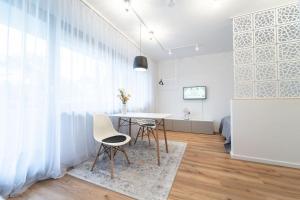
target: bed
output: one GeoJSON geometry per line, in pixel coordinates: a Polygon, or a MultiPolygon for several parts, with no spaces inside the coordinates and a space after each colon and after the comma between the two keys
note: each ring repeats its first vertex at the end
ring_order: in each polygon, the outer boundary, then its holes
{"type": "Polygon", "coordinates": [[[231,149],[231,117],[229,116],[224,117],[221,121],[219,131],[225,139],[224,145],[225,151],[226,153],[230,153],[231,149]]]}

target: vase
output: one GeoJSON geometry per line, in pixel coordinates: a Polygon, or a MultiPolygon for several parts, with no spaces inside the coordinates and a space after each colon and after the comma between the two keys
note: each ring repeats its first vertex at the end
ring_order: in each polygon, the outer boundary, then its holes
{"type": "Polygon", "coordinates": [[[127,104],[122,104],[122,114],[126,114],[127,112],[127,104]]]}

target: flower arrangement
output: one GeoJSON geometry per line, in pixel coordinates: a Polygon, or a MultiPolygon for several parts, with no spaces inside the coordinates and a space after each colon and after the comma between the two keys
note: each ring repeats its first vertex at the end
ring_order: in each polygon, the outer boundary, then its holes
{"type": "Polygon", "coordinates": [[[120,100],[121,100],[123,104],[126,104],[129,99],[130,99],[131,95],[126,93],[125,89],[119,89],[119,95],[118,96],[120,100]]]}

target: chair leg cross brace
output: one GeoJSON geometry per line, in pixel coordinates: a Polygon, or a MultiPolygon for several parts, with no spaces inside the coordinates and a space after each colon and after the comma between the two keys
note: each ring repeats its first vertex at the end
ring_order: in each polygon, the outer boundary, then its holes
{"type": "Polygon", "coordinates": [[[115,177],[114,176],[114,158],[117,152],[119,151],[123,153],[129,165],[130,163],[128,156],[126,152],[122,147],[118,146],[110,146],[102,144],[101,144],[98,151],[97,155],[91,169],[92,172],[94,168],[97,161],[97,160],[102,153],[106,153],[104,154],[107,155],[110,160],[111,164],[111,178],[115,177]],[[103,146],[103,150],[101,153],[102,148],[103,146]]]}
{"type": "MultiPolygon", "coordinates": [[[[161,119],[155,119],[156,129],[151,131],[151,132],[154,137],[156,145],[157,157],[157,161],[159,166],[160,164],[160,155],[159,148],[160,150],[159,143],[158,131],[162,129],[159,129],[162,127],[165,144],[166,151],[167,153],[169,152],[168,147],[167,135],[165,127],[165,119],[163,118],[161,119]]],[[[133,123],[130,117],[129,118],[119,117],[118,122],[118,130],[119,130],[121,126],[128,126],[129,137],[130,136],[131,138],[131,125],[134,124],[138,124],[134,122],[133,123]]],[[[144,130],[140,127],[136,138],[135,139],[135,144],[138,137],[144,130]]],[[[142,138],[143,138],[144,134],[141,134],[142,138]]],[[[131,142],[131,140],[129,144],[130,146],[131,142]]],[[[150,140],[150,139],[151,138],[147,139],[150,140]]]]}
{"type": "Polygon", "coordinates": [[[141,137],[143,142],[143,137],[146,136],[148,137],[148,141],[150,146],[150,135],[151,133],[154,138],[156,141],[156,136],[155,136],[153,128],[152,128],[141,126],[138,131],[137,136],[136,136],[134,144],[136,144],[138,137],[141,137]]]}

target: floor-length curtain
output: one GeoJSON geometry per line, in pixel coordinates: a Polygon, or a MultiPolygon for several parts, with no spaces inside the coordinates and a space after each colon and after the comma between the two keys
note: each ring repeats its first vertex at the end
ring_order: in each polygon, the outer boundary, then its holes
{"type": "Polygon", "coordinates": [[[145,73],[140,73],[132,71],[132,62],[134,57],[138,52],[136,48],[100,18],[78,0],[0,0],[0,195],[5,196],[17,194],[35,181],[47,178],[55,178],[61,176],[67,167],[78,164],[95,152],[95,144],[92,135],[92,112],[119,112],[121,104],[116,97],[118,88],[126,88],[132,95],[129,105],[129,110],[148,110],[153,104],[153,87],[155,70],[151,69],[145,73]]]}

